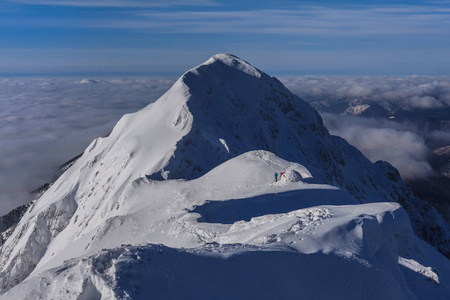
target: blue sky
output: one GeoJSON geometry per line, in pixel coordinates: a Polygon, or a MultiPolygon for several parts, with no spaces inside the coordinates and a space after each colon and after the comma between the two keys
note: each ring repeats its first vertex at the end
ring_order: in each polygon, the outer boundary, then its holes
{"type": "Polygon", "coordinates": [[[133,0],[0,0],[0,75],[141,75],[178,75],[217,53],[233,53],[273,75],[450,75],[450,1],[251,1],[177,0],[155,1],[133,0]]]}

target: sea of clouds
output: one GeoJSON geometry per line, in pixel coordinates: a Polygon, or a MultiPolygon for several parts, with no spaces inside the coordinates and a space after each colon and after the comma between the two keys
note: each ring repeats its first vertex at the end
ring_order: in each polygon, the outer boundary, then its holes
{"type": "MultiPolygon", "coordinates": [[[[450,76],[418,76],[392,77],[386,76],[350,77],[304,76],[302,77],[288,77],[281,80],[291,91],[320,109],[321,105],[351,101],[356,99],[374,101],[389,111],[399,109],[419,111],[425,109],[436,109],[448,108],[450,104],[450,76]]],[[[355,146],[372,161],[383,160],[388,161],[397,168],[404,179],[426,178],[434,173],[428,162],[431,153],[434,148],[450,145],[450,130],[429,130],[411,122],[395,122],[384,119],[373,119],[320,112],[330,133],[343,137],[351,144],[355,146]]]]}
{"type": "Polygon", "coordinates": [[[303,76],[301,77],[289,77],[281,78],[281,81],[293,92],[303,99],[310,101],[319,101],[324,99],[327,101],[343,101],[357,99],[370,99],[375,101],[383,107],[395,108],[391,105],[400,105],[404,108],[435,108],[448,107],[450,104],[450,76],[409,76],[399,77],[385,76],[341,77],[313,76],[303,76]]]}
{"type": "Polygon", "coordinates": [[[338,135],[344,138],[351,144],[358,148],[363,154],[373,162],[380,160],[388,161],[397,168],[404,179],[412,179],[425,178],[435,173],[427,161],[431,154],[431,150],[422,136],[422,132],[413,124],[401,124],[390,121],[355,117],[348,117],[325,113],[321,113],[325,124],[329,129],[331,134],[338,135]]]}
{"type": "MultiPolygon", "coordinates": [[[[52,79],[30,78],[2,78],[0,82],[0,164],[0,216],[14,208],[31,200],[30,192],[43,184],[53,180],[60,165],[79,154],[97,137],[107,135],[123,114],[137,111],[160,97],[174,82],[176,78],[130,78],[90,79],[56,78],[52,79]]],[[[400,170],[403,177],[420,177],[429,176],[433,172],[428,164],[427,159],[431,152],[429,139],[433,139],[441,144],[450,144],[450,133],[446,131],[425,133],[414,124],[401,124],[384,120],[368,119],[327,114],[322,114],[325,122],[331,133],[342,136],[359,149],[371,160],[387,160],[400,170]]],[[[370,97],[385,105],[396,103],[413,107],[437,107],[448,105],[450,101],[450,77],[291,77],[280,79],[291,90],[305,100],[314,102],[322,99],[339,100],[353,98],[370,97]]]]}

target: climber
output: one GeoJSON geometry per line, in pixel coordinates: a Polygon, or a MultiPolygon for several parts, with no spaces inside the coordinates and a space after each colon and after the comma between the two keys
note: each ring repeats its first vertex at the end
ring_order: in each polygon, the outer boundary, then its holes
{"type": "Polygon", "coordinates": [[[274,177],[275,175],[275,182],[277,182],[278,175],[279,174],[275,172],[274,177]]]}

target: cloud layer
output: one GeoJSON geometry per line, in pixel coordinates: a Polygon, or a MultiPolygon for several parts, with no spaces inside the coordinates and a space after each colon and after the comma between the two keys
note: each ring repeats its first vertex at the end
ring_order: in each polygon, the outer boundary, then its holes
{"type": "Polygon", "coordinates": [[[393,109],[400,104],[403,108],[437,108],[450,105],[450,76],[406,76],[402,77],[380,76],[352,77],[302,76],[304,77],[289,77],[281,78],[281,80],[290,90],[306,100],[310,102],[325,102],[329,103],[338,102],[344,102],[355,99],[363,99],[372,100],[385,107],[393,109]]]}
{"type": "MultiPolygon", "coordinates": [[[[370,77],[341,77],[305,76],[301,77],[282,78],[282,82],[292,91],[319,109],[324,109],[331,104],[342,103],[348,103],[355,100],[373,101],[392,112],[400,108],[407,111],[414,109],[416,114],[421,114],[425,109],[440,108],[449,108],[450,102],[450,76],[370,77]]],[[[450,124],[440,130],[429,130],[411,122],[395,122],[382,119],[373,119],[343,116],[329,113],[321,113],[327,127],[332,134],[341,136],[361,151],[372,161],[383,160],[387,161],[394,165],[405,179],[422,178],[430,176],[434,172],[428,163],[428,159],[434,147],[450,145],[450,124]]]]}
{"type": "Polygon", "coordinates": [[[427,160],[431,153],[423,138],[416,133],[411,131],[411,127],[399,126],[393,122],[368,119],[356,117],[347,117],[324,113],[321,113],[325,123],[331,134],[340,136],[359,149],[368,158],[373,162],[380,160],[388,161],[398,169],[403,178],[407,179],[420,178],[426,178],[434,173],[427,160]]]}

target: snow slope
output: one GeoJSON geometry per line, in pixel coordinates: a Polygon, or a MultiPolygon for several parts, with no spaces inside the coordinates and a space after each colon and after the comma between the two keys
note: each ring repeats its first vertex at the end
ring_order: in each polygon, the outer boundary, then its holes
{"type": "MultiPolygon", "coordinates": [[[[230,160],[198,179],[189,181],[170,180],[158,182],[141,179],[123,207],[119,208],[127,218],[113,219],[99,227],[93,235],[64,247],[66,229],[54,239],[47,252],[52,254],[48,259],[44,256],[34,273],[39,276],[33,276],[4,295],[5,299],[24,299],[38,295],[45,299],[101,299],[145,299],[152,295],[162,299],[185,298],[264,299],[300,297],[311,299],[335,299],[336,294],[345,299],[416,299],[415,292],[420,295],[417,299],[446,299],[450,294],[450,262],[430,246],[415,237],[407,216],[399,204],[391,203],[357,204],[357,200],[347,193],[332,186],[304,182],[274,183],[271,177],[274,170],[292,168],[307,173],[303,166],[285,161],[268,152],[254,151],[230,160]],[[305,198],[297,197],[298,208],[285,213],[267,214],[231,224],[197,222],[198,214],[190,211],[194,206],[203,204],[207,200],[225,203],[228,197],[245,201],[254,195],[273,194],[272,201],[279,205],[280,195],[293,191],[297,192],[320,191],[321,197],[305,198]],[[55,246],[66,250],[53,255],[55,246]],[[82,246],[89,242],[89,251],[82,251],[82,246]],[[240,166],[243,171],[235,176],[236,166],[240,166]],[[84,258],[69,259],[84,254],[84,258]],[[151,195],[152,201],[145,199],[151,195]]],[[[246,208],[257,212],[259,206],[255,205],[246,208]]]]}
{"type": "MultiPolygon", "coordinates": [[[[398,204],[388,203],[343,206],[319,206],[296,210],[283,214],[267,215],[229,225],[211,224],[207,227],[182,217],[184,225],[167,236],[178,235],[182,229],[186,235],[197,235],[199,246],[187,249],[154,244],[124,245],[108,250],[103,250],[83,259],[72,259],[55,268],[30,278],[4,295],[5,298],[24,299],[37,296],[47,299],[145,299],[151,296],[161,299],[211,298],[226,299],[280,299],[297,298],[320,299],[340,299],[446,299],[450,294],[450,266],[448,260],[431,247],[415,237],[406,215],[398,204]]],[[[274,184],[266,182],[273,187],[280,188],[274,184]]]]}
{"type": "Polygon", "coordinates": [[[326,297],[340,291],[350,299],[369,294],[364,278],[375,281],[374,287],[384,286],[377,298],[413,299],[420,294],[411,284],[428,277],[423,287],[442,299],[449,295],[448,260],[431,247],[414,236],[414,231],[448,254],[448,228],[436,212],[411,194],[394,169],[386,163],[371,164],[361,153],[341,139],[329,135],[316,111],[291,93],[277,80],[236,57],[220,54],[184,74],[164,96],[137,113],[123,116],[109,136],[94,140],[82,155],[29,209],[1,249],[0,266],[0,285],[2,293],[18,285],[4,296],[8,298],[24,298],[28,295],[39,295],[45,298],[61,298],[63,294],[74,299],[109,298],[146,298],[150,295],[196,297],[196,293],[205,290],[205,298],[218,294],[230,299],[242,295],[271,295],[251,286],[242,286],[237,279],[224,279],[241,270],[240,263],[249,259],[245,274],[268,283],[293,262],[313,277],[311,284],[292,290],[292,285],[306,279],[297,269],[288,272],[289,281],[278,280],[277,290],[313,297],[314,291],[326,297]],[[287,170],[301,175],[300,181],[283,180],[273,183],[273,173],[287,170]],[[165,258],[157,261],[157,269],[152,266],[154,252],[162,253],[165,258]],[[207,286],[185,289],[187,276],[193,285],[200,282],[207,286]],[[342,266],[342,272],[329,274],[330,265],[342,266]],[[332,278],[341,277],[351,283],[343,286],[332,278]],[[323,295],[322,283],[334,287],[323,295]],[[270,264],[265,273],[260,264],[261,260],[270,264]],[[216,272],[214,266],[226,268],[226,272],[216,272]],[[385,202],[399,202],[406,208],[407,214],[399,205],[385,202]],[[193,266],[199,266],[195,274],[190,271],[193,266]],[[210,282],[204,279],[219,276],[210,282]],[[407,215],[411,217],[413,230],[407,215]]]}

